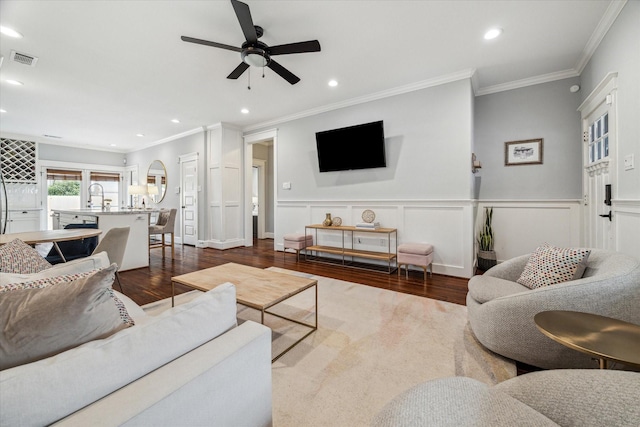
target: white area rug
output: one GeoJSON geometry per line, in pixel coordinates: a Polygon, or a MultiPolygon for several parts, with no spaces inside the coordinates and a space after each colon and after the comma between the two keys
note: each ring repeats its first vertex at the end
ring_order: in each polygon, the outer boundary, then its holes
{"type": "MultiPolygon", "coordinates": [[[[450,303],[395,292],[318,276],[313,276],[277,268],[273,270],[316,278],[318,283],[319,329],[273,364],[273,404],[274,426],[366,426],[375,414],[393,397],[412,386],[430,379],[451,376],[469,376],[490,384],[516,376],[515,363],[487,351],[476,341],[468,328],[466,307],[450,303]]],[[[275,312],[313,322],[313,315],[306,311],[313,308],[313,288],[275,307],[275,312]]],[[[267,315],[264,323],[274,329],[274,354],[306,331],[303,327],[292,325],[276,317],[267,315]]],[[[259,312],[240,308],[239,318],[259,320],[259,312]]]]}
{"type": "MultiPolygon", "coordinates": [[[[466,307],[450,303],[273,267],[272,270],[318,279],[319,328],[273,364],[273,414],[275,427],[294,427],[321,426],[342,427],[367,426],[374,415],[391,399],[408,388],[431,379],[452,376],[469,376],[491,385],[516,376],[515,363],[485,350],[475,339],[468,326],[466,307]]],[[[273,355],[277,354],[307,332],[306,328],[267,314],[264,323],[273,329],[273,355]]],[[[310,323],[314,321],[314,292],[312,288],[273,308],[274,312],[310,323]]],[[[246,320],[260,321],[260,312],[238,305],[239,322],[246,320]]],[[[164,300],[144,307],[151,315],[166,309],[170,301],[164,300]]],[[[176,304],[181,304],[197,296],[200,292],[194,291],[176,296],[176,304]]]]}

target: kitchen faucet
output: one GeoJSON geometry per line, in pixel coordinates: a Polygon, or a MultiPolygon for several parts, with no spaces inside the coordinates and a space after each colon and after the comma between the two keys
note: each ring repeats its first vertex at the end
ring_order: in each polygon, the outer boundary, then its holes
{"type": "Polygon", "coordinates": [[[92,191],[92,187],[97,186],[99,187],[100,191],[100,193],[95,195],[100,195],[101,197],[101,207],[104,212],[105,207],[104,194],[104,189],[102,185],[98,183],[95,183],[90,185],[88,189],[89,193],[88,206],[90,209],[92,206],[92,196],[94,195],[92,191]]]}

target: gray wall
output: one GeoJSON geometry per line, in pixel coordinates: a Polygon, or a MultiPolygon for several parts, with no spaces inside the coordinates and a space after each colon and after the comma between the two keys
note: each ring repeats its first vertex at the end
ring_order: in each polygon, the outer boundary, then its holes
{"type": "Polygon", "coordinates": [[[476,195],[480,199],[581,199],[582,156],[580,118],[577,109],[581,102],[581,94],[569,92],[569,86],[580,83],[578,77],[476,97],[475,102],[475,152],[483,166],[476,178],[476,195]],[[543,165],[504,166],[505,141],[543,138],[543,165]]]}
{"type": "MultiPolygon", "coordinates": [[[[468,200],[471,196],[470,164],[472,131],[472,92],[469,79],[447,84],[340,109],[296,120],[279,125],[277,146],[278,180],[278,200],[344,200],[461,199],[468,200]],[[318,166],[315,132],[370,122],[384,120],[387,168],[321,173],[318,166]],[[282,190],[282,182],[292,182],[291,190],[282,190]]],[[[357,155],[346,150],[335,155],[357,155]]]]}
{"type": "Polygon", "coordinates": [[[640,1],[631,0],[627,3],[594,54],[581,75],[582,83],[582,98],[585,99],[610,71],[618,72],[617,112],[618,134],[618,153],[616,160],[618,171],[618,188],[614,190],[614,198],[623,199],[640,199],[640,1]],[[624,155],[635,154],[635,169],[628,171],[624,171],[623,166],[624,155]]]}
{"type": "MultiPolygon", "coordinates": [[[[138,165],[139,179],[145,176],[152,161],[159,160],[163,162],[167,171],[167,192],[162,202],[156,206],[160,208],[180,208],[180,194],[175,194],[175,189],[180,186],[180,166],[178,162],[178,156],[196,152],[199,154],[198,161],[198,183],[200,187],[198,204],[199,226],[198,235],[201,240],[206,234],[206,228],[208,223],[206,209],[207,204],[206,197],[206,171],[205,162],[206,158],[205,147],[205,132],[204,131],[149,148],[127,154],[127,166],[138,165]]],[[[181,232],[178,217],[175,232],[176,236],[181,236],[181,232]]]]}
{"type": "Polygon", "coordinates": [[[101,151],[89,149],[78,148],[40,143],[38,145],[38,158],[42,160],[59,161],[81,163],[96,164],[123,167],[123,160],[127,154],[105,151],[101,151]]]}

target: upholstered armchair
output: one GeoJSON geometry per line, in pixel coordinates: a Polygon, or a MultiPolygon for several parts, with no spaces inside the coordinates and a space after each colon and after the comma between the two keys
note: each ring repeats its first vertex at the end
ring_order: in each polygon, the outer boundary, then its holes
{"type": "Polygon", "coordinates": [[[521,256],[497,265],[481,275],[471,278],[468,285],[467,303],[469,322],[474,334],[485,347],[503,356],[538,367],[550,369],[561,368],[597,368],[597,364],[590,356],[564,346],[543,335],[536,327],[533,317],[539,312],[551,310],[564,310],[586,312],[614,318],[640,325],[640,261],[630,256],[619,253],[594,249],[589,256],[586,269],[582,278],[535,289],[530,289],[516,282],[525,268],[529,255],[521,256]]]}

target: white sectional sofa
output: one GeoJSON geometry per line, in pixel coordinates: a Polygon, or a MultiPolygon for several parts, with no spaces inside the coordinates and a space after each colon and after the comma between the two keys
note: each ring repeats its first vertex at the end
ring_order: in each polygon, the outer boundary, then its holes
{"type": "MultiPolygon", "coordinates": [[[[105,426],[128,425],[154,426],[199,425],[269,426],[272,422],[271,359],[271,333],[268,327],[249,321],[237,326],[235,287],[228,282],[187,302],[154,315],[149,314],[124,295],[118,294],[136,324],[104,339],[94,340],[51,357],[0,371],[0,426],[38,426],[50,424],[68,426],[105,426]]],[[[108,260],[103,253],[92,257],[53,267],[35,275],[12,275],[1,272],[0,284],[11,283],[18,277],[28,281],[35,276],[63,274],[107,266],[108,260]]]]}

